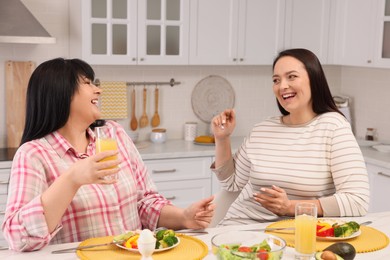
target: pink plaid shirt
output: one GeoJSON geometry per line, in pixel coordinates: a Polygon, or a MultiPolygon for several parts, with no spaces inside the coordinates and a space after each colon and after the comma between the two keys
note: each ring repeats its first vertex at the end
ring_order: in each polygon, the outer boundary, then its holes
{"type": "Polygon", "coordinates": [[[95,184],[82,186],[78,191],[63,216],[55,231],[49,234],[41,201],[41,194],[68,168],[75,162],[91,155],[95,154],[95,134],[89,129],[90,142],[87,149],[87,153],[77,153],[67,140],[57,132],[49,134],[43,138],[25,143],[18,150],[14,158],[11,173],[5,217],[2,229],[11,249],[19,251],[27,251],[38,250],[50,243],[63,243],[81,241],[88,238],[120,234],[126,231],[144,228],[155,229],[162,207],[170,203],[158,193],[136,148],[131,140],[119,124],[111,121],[106,123],[117,126],[117,132],[119,155],[123,159],[120,165],[119,180],[115,185],[105,185],[95,184]]]}

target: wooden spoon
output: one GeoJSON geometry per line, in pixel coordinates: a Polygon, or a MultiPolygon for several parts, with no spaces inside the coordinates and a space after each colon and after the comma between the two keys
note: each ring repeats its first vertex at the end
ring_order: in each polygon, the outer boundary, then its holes
{"type": "Polygon", "coordinates": [[[131,130],[135,131],[136,130],[138,125],[137,120],[135,113],[135,90],[133,86],[132,93],[132,97],[131,95],[132,103],[132,112],[130,126],[131,130]]]}
{"type": "Polygon", "coordinates": [[[157,127],[160,123],[160,118],[158,112],[158,107],[159,91],[157,86],[156,84],[155,93],[155,112],[152,118],[151,123],[152,127],[157,127]]]}
{"type": "Polygon", "coordinates": [[[148,118],[146,112],[146,108],[147,94],[147,90],[144,85],[143,94],[143,113],[140,119],[140,127],[143,128],[141,127],[146,127],[148,124],[148,118]]]}

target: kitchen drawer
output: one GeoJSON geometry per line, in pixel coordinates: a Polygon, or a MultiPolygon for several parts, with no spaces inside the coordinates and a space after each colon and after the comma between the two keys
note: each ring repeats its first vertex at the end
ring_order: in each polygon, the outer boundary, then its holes
{"type": "Polygon", "coordinates": [[[149,160],[144,160],[145,163],[153,180],[156,182],[163,181],[171,181],[184,180],[206,178],[211,178],[210,163],[211,165],[211,157],[195,157],[193,158],[167,159],[149,160]]]}
{"type": "Polygon", "coordinates": [[[168,199],[175,205],[181,208],[185,208],[193,203],[198,201],[204,198],[211,196],[211,179],[201,179],[197,180],[181,181],[159,182],[156,182],[157,187],[160,194],[161,194],[168,199]]]}

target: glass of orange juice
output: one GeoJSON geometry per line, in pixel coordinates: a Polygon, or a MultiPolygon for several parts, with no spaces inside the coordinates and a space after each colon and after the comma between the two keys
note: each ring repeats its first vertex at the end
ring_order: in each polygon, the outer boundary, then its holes
{"type": "MultiPolygon", "coordinates": [[[[95,127],[96,143],[96,153],[99,153],[105,151],[112,150],[116,150],[118,149],[116,136],[116,129],[114,126],[108,125],[102,125],[104,126],[95,127]]],[[[115,156],[110,156],[103,159],[101,161],[115,160],[117,159],[117,155],[113,155],[115,156]]],[[[113,174],[115,175],[113,175],[105,177],[111,179],[115,179],[117,178],[117,174],[113,174]]],[[[118,167],[116,166],[115,166],[111,168],[118,167]]]]}
{"type": "Polygon", "coordinates": [[[314,257],[316,250],[316,235],[317,213],[317,209],[316,204],[312,203],[307,203],[305,202],[296,204],[295,211],[295,259],[304,260],[314,259],[314,257]]]}

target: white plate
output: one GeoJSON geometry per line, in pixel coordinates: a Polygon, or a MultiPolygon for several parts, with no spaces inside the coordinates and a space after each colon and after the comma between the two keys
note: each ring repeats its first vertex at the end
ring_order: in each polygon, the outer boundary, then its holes
{"type": "Polygon", "coordinates": [[[361,230],[358,230],[358,231],[347,237],[321,237],[317,236],[318,241],[319,240],[328,241],[339,241],[351,239],[357,237],[361,234],[361,230]]]}
{"type": "Polygon", "coordinates": [[[230,83],[223,77],[214,75],[210,75],[197,83],[192,92],[191,100],[192,102],[192,109],[199,119],[206,123],[210,123],[213,117],[221,113],[226,109],[230,109],[234,107],[235,98],[235,94],[233,89],[230,83]]]}
{"type": "MultiPolygon", "coordinates": [[[[179,245],[180,243],[180,239],[181,238],[177,237],[178,241],[177,243],[170,247],[159,249],[155,249],[154,253],[155,252],[160,252],[172,249],[179,245]]],[[[128,251],[135,252],[135,253],[139,253],[139,250],[138,249],[128,248],[122,245],[118,244],[115,244],[119,247],[128,251]]]]}
{"type": "Polygon", "coordinates": [[[375,146],[371,146],[375,149],[380,152],[386,153],[390,153],[390,145],[373,145],[375,146]]]}
{"type": "MultiPolygon", "coordinates": [[[[360,235],[361,234],[361,230],[360,229],[348,237],[323,237],[317,236],[318,241],[319,240],[328,241],[339,241],[351,239],[356,237],[360,235]]],[[[319,218],[318,220],[322,222],[326,222],[332,225],[336,223],[337,223],[340,225],[341,225],[350,221],[346,221],[337,219],[333,219],[319,218]]]]}

